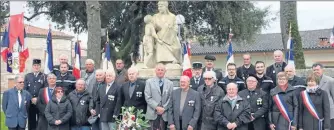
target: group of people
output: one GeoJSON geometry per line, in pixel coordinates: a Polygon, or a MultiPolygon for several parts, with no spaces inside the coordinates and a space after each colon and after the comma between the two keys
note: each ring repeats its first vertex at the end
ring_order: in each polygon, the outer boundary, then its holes
{"type": "Polygon", "coordinates": [[[238,67],[233,63],[227,64],[227,76],[223,76],[222,71],[215,68],[214,62],[216,58],[211,55],[206,55],[204,65],[200,62],[192,62],[193,77],[181,76],[179,82],[180,88],[174,88],[174,83],[165,76],[167,70],[164,64],[158,63],[155,68],[156,76],[148,79],[140,79],[137,67],[124,68],[124,62],[120,59],[116,60],[116,70],[108,70],[96,69],[92,59],[86,59],[85,68],[82,73],[82,78],[76,80],[71,73],[72,68],[68,63],[68,57],[62,54],[59,58],[60,65],[54,66],[54,71],[47,75],[40,72],[40,59],[33,60],[33,72],[15,77],[16,86],[4,92],[3,97],[2,107],[6,117],[6,126],[11,130],[24,130],[28,121],[28,130],[91,130],[111,130],[119,128],[116,123],[116,119],[120,119],[121,113],[121,107],[128,107],[133,106],[138,110],[143,110],[145,114],[145,119],[149,120],[149,129],[154,130],[270,130],[333,130],[334,124],[334,79],[323,74],[324,68],[322,64],[315,63],[312,67],[313,72],[306,77],[306,81],[295,75],[295,67],[283,61],[283,53],[277,49],[274,53],[275,63],[267,67],[263,61],[257,61],[253,66],[250,54],[243,54],[244,65],[238,67]]]}

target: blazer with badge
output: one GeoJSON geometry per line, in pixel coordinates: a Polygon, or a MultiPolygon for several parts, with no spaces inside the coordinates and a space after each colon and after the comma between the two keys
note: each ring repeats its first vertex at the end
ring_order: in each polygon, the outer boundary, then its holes
{"type": "MultiPolygon", "coordinates": [[[[277,73],[280,73],[278,72],[275,72],[275,66],[274,68],[275,63],[271,65],[266,68],[266,73],[265,74],[273,80],[275,87],[277,85],[276,82],[276,77],[277,73]]],[[[282,68],[281,66],[282,70],[280,72],[285,71],[284,70],[284,69],[287,65],[287,63],[283,62],[282,64],[282,68]]]]}
{"type": "Polygon", "coordinates": [[[190,86],[193,90],[197,91],[198,87],[204,84],[205,83],[203,78],[201,75],[199,82],[199,84],[196,84],[195,79],[195,77],[192,77],[190,81],[190,85],[192,86],[190,86]]]}
{"type": "Polygon", "coordinates": [[[123,85],[120,89],[120,95],[121,93],[120,100],[121,98],[121,103],[124,107],[128,107],[133,106],[137,109],[139,109],[143,110],[143,113],[146,113],[147,105],[147,104],[145,100],[144,92],[145,88],[145,84],[142,80],[141,82],[139,79],[133,84],[135,84],[133,93],[131,97],[130,98],[129,89],[131,86],[129,81],[123,84],[123,85]]]}
{"type": "Polygon", "coordinates": [[[6,118],[5,119],[5,123],[7,127],[12,128],[19,126],[22,128],[24,128],[26,127],[27,119],[27,108],[29,107],[30,101],[32,97],[31,96],[28,91],[22,90],[21,91],[21,97],[20,108],[19,105],[18,91],[15,87],[8,90],[3,93],[2,102],[2,108],[6,118]]]}
{"type": "Polygon", "coordinates": [[[180,88],[175,90],[172,93],[171,102],[170,100],[171,107],[168,111],[168,125],[174,124],[176,129],[177,130],[183,130],[188,128],[188,125],[192,126],[195,129],[197,129],[197,125],[201,112],[201,101],[200,94],[196,91],[192,89],[189,89],[185,100],[184,105],[182,112],[181,114],[180,111],[180,105],[181,93],[182,89],[180,88]],[[180,123],[180,120],[182,120],[182,124],[181,124],[180,123]],[[183,127],[181,128],[180,129],[180,125],[183,127]],[[182,116],[182,119],[179,118],[182,116]]]}
{"type": "Polygon", "coordinates": [[[115,122],[115,118],[120,114],[121,104],[119,96],[120,96],[120,88],[114,81],[106,94],[106,88],[108,84],[109,83],[105,83],[98,91],[98,93],[96,102],[98,105],[96,106],[100,106],[99,112],[98,112],[100,116],[100,121],[103,122],[115,122]]]}
{"type": "Polygon", "coordinates": [[[146,102],[147,102],[147,106],[146,119],[150,120],[154,120],[157,118],[156,107],[159,106],[163,107],[165,111],[162,116],[162,117],[164,121],[168,121],[167,118],[167,111],[169,110],[170,106],[171,94],[173,90],[173,82],[169,80],[166,78],[161,79],[163,82],[163,92],[161,92],[159,85],[159,81],[160,79],[156,77],[146,80],[146,84],[144,93],[146,102]]]}
{"type": "Polygon", "coordinates": [[[247,89],[243,90],[237,94],[245,100],[247,100],[250,105],[251,111],[250,111],[252,115],[255,119],[256,120],[252,121],[254,129],[257,130],[266,130],[266,122],[265,117],[268,112],[269,106],[269,95],[264,91],[260,89],[262,88],[258,88],[254,90],[253,94],[247,89]]]}
{"type": "Polygon", "coordinates": [[[24,89],[28,91],[31,95],[33,97],[38,97],[39,91],[40,91],[42,87],[43,88],[47,86],[47,80],[45,79],[48,77],[44,74],[40,72],[35,77],[34,73],[30,73],[26,74],[24,82],[24,89]]]}

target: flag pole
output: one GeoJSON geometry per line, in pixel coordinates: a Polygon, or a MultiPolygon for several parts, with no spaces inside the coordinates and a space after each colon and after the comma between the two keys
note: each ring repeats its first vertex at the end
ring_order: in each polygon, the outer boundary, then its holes
{"type": "Polygon", "coordinates": [[[289,22],[289,38],[287,39],[290,39],[289,43],[290,43],[289,47],[287,45],[287,48],[290,48],[288,49],[287,50],[288,54],[287,60],[286,58],[288,65],[289,63],[290,55],[292,54],[290,53],[291,47],[291,39],[292,41],[291,36],[291,22],[289,22]]]}
{"type": "MultiPolygon", "coordinates": [[[[46,45],[44,53],[44,60],[45,62],[46,57],[47,45],[46,45]]],[[[49,25],[49,32],[51,29],[51,23],[49,23],[48,27],[49,25]]],[[[48,35],[48,33],[46,34],[48,35]]],[[[47,37],[48,37],[49,36],[47,36],[47,37]]],[[[46,63],[44,63],[44,64],[45,64],[46,63]]]]}

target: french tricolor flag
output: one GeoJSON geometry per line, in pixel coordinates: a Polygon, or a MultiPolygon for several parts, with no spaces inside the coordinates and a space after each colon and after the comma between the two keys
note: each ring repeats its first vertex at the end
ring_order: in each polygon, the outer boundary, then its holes
{"type": "Polygon", "coordinates": [[[81,70],[80,72],[81,64],[81,60],[80,62],[81,57],[81,53],[80,42],[76,42],[75,45],[74,49],[75,51],[75,58],[73,70],[73,76],[77,79],[79,79],[81,76],[81,70]]]}
{"type": "Polygon", "coordinates": [[[52,32],[50,27],[49,30],[47,37],[47,42],[46,51],[45,60],[44,73],[46,74],[50,74],[48,73],[52,72],[53,68],[53,55],[52,40],[52,32]]]}
{"type": "Polygon", "coordinates": [[[186,42],[185,44],[184,42],[183,51],[183,71],[182,75],[185,76],[189,76],[187,77],[192,78],[192,72],[190,60],[190,46],[188,42],[186,42]]]}
{"type": "Polygon", "coordinates": [[[232,46],[232,38],[233,34],[231,32],[229,35],[228,51],[227,60],[225,70],[225,76],[227,76],[228,75],[227,66],[229,63],[234,63],[233,49],[232,46]]]}

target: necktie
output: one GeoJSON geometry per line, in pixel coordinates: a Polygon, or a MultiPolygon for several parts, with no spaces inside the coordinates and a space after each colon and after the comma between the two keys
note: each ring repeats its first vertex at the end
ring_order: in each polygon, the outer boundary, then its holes
{"type": "Polygon", "coordinates": [[[21,106],[22,97],[21,94],[21,90],[18,90],[18,99],[19,109],[21,106]]]}
{"type": "Polygon", "coordinates": [[[159,82],[159,86],[160,88],[163,87],[163,83],[161,79],[159,82]]]}
{"type": "Polygon", "coordinates": [[[135,85],[136,84],[132,83],[131,82],[130,87],[134,87],[135,85]]]}
{"type": "Polygon", "coordinates": [[[195,83],[198,84],[199,84],[199,78],[195,78],[195,83]]]}
{"type": "Polygon", "coordinates": [[[52,88],[50,89],[51,95],[53,93],[53,89],[52,88]]]}
{"type": "Polygon", "coordinates": [[[110,84],[107,85],[106,94],[107,94],[109,89],[110,89],[111,84],[110,86],[110,84]]]}

